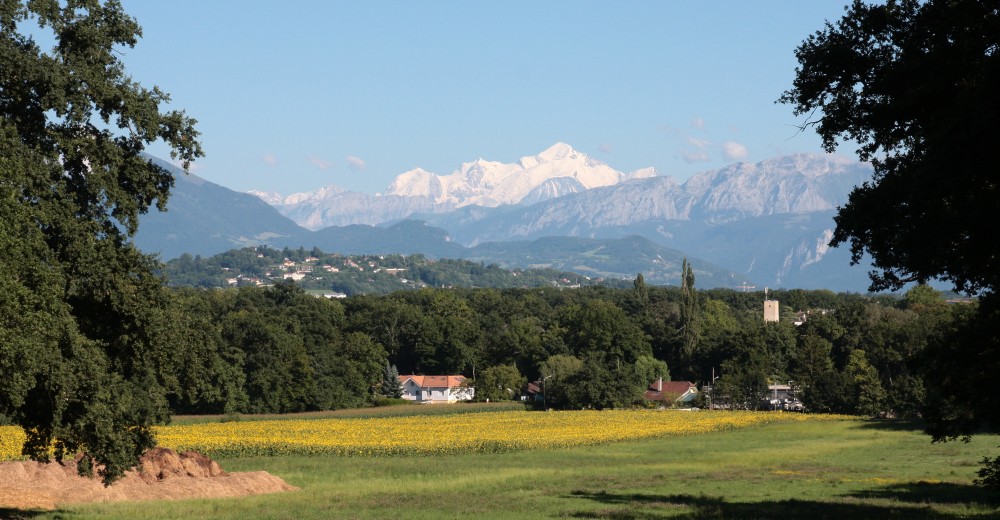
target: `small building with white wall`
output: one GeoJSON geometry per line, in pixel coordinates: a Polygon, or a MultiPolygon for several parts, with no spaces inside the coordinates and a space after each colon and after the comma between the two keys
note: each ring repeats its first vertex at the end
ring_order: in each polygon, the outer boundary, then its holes
{"type": "Polygon", "coordinates": [[[423,403],[449,403],[472,400],[474,396],[474,388],[466,384],[466,377],[459,375],[400,375],[399,380],[403,390],[402,398],[423,403]]]}

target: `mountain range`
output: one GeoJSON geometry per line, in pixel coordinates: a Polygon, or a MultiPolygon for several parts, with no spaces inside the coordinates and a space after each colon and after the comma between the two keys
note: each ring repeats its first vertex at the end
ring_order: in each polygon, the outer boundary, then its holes
{"type": "Polygon", "coordinates": [[[383,194],[369,195],[330,186],[314,192],[286,196],[259,193],[241,194],[181,172],[166,214],[150,214],[142,223],[136,242],[145,250],[158,251],[165,260],[183,252],[209,254],[244,245],[301,246],[346,253],[420,253],[441,257],[467,258],[514,267],[547,266],[604,276],[633,277],[640,271],[651,283],[676,283],[681,258],[697,259],[703,286],[753,285],[859,291],[867,289],[866,268],[849,265],[849,252],[827,247],[834,225],[832,217],[853,186],[872,178],[871,166],[840,156],[803,154],[778,157],[757,163],[736,163],[720,169],[697,173],[682,184],[649,168],[626,173],[618,171],[562,142],[511,164],[478,159],[464,164],[447,176],[416,169],[398,175],[383,194]]]}
{"type": "Polygon", "coordinates": [[[654,168],[646,168],[627,173],[616,171],[606,164],[574,149],[570,145],[559,142],[536,155],[523,157],[517,163],[504,163],[479,159],[463,164],[449,175],[440,175],[418,168],[399,174],[382,194],[371,195],[350,191],[331,185],[312,192],[287,195],[254,191],[250,192],[277,208],[280,212],[308,229],[355,224],[376,224],[408,217],[416,213],[446,213],[468,206],[492,208],[512,204],[530,204],[596,188],[614,185],[630,180],[657,176],[654,168]]]}

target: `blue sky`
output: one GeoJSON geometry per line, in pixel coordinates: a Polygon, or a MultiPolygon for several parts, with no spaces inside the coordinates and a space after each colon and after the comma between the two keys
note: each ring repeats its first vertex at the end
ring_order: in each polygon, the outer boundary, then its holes
{"type": "MultiPolygon", "coordinates": [[[[206,155],[195,167],[195,174],[238,191],[259,189],[287,194],[332,185],[370,193],[382,191],[396,175],[417,166],[444,175],[476,157],[509,163],[563,141],[623,172],[649,166],[678,179],[739,160],[756,161],[787,153],[822,151],[815,133],[797,133],[791,107],[773,103],[791,83],[796,63],[793,50],[804,38],[842,15],[846,0],[691,1],[401,2],[271,2],[122,0],[126,10],[140,22],[145,33],[136,48],[125,50],[123,60],[134,79],[147,86],[156,85],[172,95],[172,108],[182,108],[198,120],[206,155]]],[[[166,156],[163,146],[153,146],[152,154],[166,156]]]]}

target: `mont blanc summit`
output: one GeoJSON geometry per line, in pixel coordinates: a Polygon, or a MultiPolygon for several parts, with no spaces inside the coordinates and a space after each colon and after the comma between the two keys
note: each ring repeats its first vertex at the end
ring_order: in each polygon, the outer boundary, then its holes
{"type": "MultiPolygon", "coordinates": [[[[628,174],[617,171],[606,164],[574,149],[570,145],[560,142],[536,155],[523,157],[517,163],[504,163],[480,159],[463,164],[449,175],[437,175],[421,169],[412,170],[399,175],[386,190],[386,195],[431,197],[436,204],[449,204],[455,207],[471,205],[493,207],[505,204],[518,204],[530,196],[533,202],[593,188],[614,185],[630,178],[628,174]]],[[[639,172],[638,176],[656,175],[650,167],[639,172]]]]}

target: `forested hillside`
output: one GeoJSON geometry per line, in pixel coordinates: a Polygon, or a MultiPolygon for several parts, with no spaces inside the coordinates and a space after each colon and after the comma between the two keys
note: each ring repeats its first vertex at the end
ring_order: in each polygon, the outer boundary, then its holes
{"type": "Polygon", "coordinates": [[[443,288],[475,288],[480,287],[507,288],[556,287],[570,288],[595,285],[626,286],[632,281],[591,277],[550,268],[505,269],[493,264],[465,260],[431,259],[421,255],[355,255],[327,254],[318,248],[278,249],[262,246],[229,251],[206,258],[186,254],[165,264],[164,271],[170,285],[197,287],[264,286],[285,280],[295,280],[302,288],[332,296],[366,294],[387,294],[394,291],[432,287],[443,288]]]}
{"type": "Polygon", "coordinates": [[[642,390],[658,377],[708,384],[714,373],[716,399],[735,407],[755,408],[771,383],[791,383],[809,410],[824,412],[917,415],[924,403],[923,375],[914,364],[926,351],[940,347],[948,331],[961,326],[974,310],[975,304],[947,304],[937,291],[918,285],[900,299],[800,290],[771,292],[770,297],[781,301],[782,319],[774,324],[762,320],[762,294],[723,290],[695,291],[647,286],[638,278],[631,289],[427,289],[333,300],[311,296],[293,282],[225,290],[167,289],[174,303],[168,320],[176,345],[172,358],[161,360],[172,383],[169,399],[175,413],[285,412],[353,407],[373,402],[387,367],[394,364],[400,373],[463,374],[475,380],[479,396],[512,397],[483,384],[519,390],[526,381],[545,379],[549,406],[606,408],[643,405],[642,390]]]}

